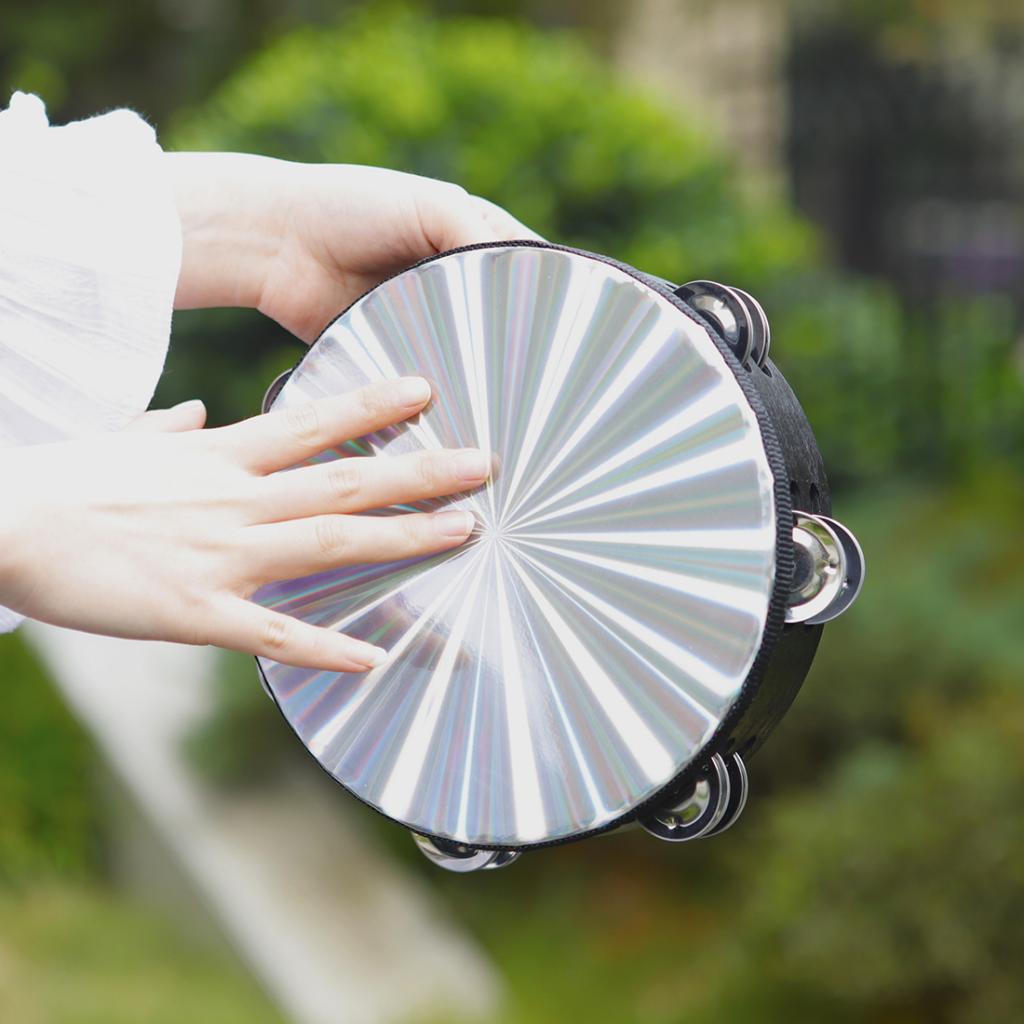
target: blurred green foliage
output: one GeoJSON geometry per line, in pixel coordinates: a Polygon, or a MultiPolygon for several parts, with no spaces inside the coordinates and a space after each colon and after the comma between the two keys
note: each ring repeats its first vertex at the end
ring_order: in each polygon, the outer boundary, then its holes
{"type": "MultiPolygon", "coordinates": [[[[874,480],[897,471],[949,475],[992,453],[1009,455],[1024,448],[1024,383],[1015,368],[1015,310],[999,298],[948,300],[941,309],[907,311],[885,285],[831,270],[812,226],[777,203],[749,199],[725,153],[704,134],[650,96],[624,85],[572,36],[489,19],[436,20],[399,6],[354,16],[334,30],[301,29],[277,41],[231,78],[202,107],[177,117],[169,138],[177,148],[241,150],[296,160],[379,164],[451,180],[504,205],[548,238],[615,256],[654,274],[677,280],[703,276],[738,284],[761,298],[773,323],[776,356],[802,399],[838,485],[874,480]]],[[[178,314],[175,341],[157,400],[166,405],[198,394],[206,400],[215,423],[251,415],[272,376],[298,359],[302,347],[273,324],[250,312],[218,311],[178,314]]]]}
{"type": "Polygon", "coordinates": [[[94,866],[96,854],[96,812],[88,783],[94,766],[92,750],[86,738],[22,639],[16,635],[3,638],[4,711],[0,718],[0,884],[17,882],[41,874],[85,875],[94,866]]]}
{"type": "Polygon", "coordinates": [[[806,691],[755,769],[775,797],[751,825],[747,848],[727,851],[737,871],[757,861],[737,912],[716,1006],[732,1006],[730,993],[747,992],[751,1011],[725,1019],[760,1020],[754,1009],[767,992],[786,993],[808,1009],[788,1019],[814,1021],[831,1005],[841,1020],[1015,1021],[1024,1017],[1024,991],[1017,961],[1024,944],[1024,692],[1024,649],[1018,632],[1024,617],[1024,562],[1018,526],[1024,491],[1018,470],[989,470],[946,491],[894,486],[853,499],[844,510],[873,559],[875,595],[833,625],[806,691]]]}
{"type": "MultiPolygon", "coordinates": [[[[1017,525],[1024,502],[1018,459],[1024,447],[1024,400],[1012,303],[997,297],[946,301],[932,309],[908,309],[886,284],[835,270],[814,230],[782,206],[750,199],[716,144],[647,96],[624,86],[571,38],[488,20],[435,21],[403,8],[348,20],[336,31],[297,32],[269,48],[175,126],[175,143],[184,147],[243,149],[296,159],[365,161],[453,179],[507,207],[551,238],[608,253],[670,278],[719,276],[761,296],[773,322],[776,356],[805,405],[841,494],[841,516],[860,535],[869,558],[868,590],[853,611],[831,626],[802,697],[753,765],[754,797],[743,821],[720,841],[681,849],[627,834],[542,852],[491,878],[447,877],[422,862],[402,830],[367,811],[366,826],[440,891],[487,945],[509,981],[508,1021],[725,1022],[920,1021],[956,1024],[1024,1019],[1024,992],[1015,957],[1024,944],[1021,865],[1024,861],[1024,643],[1024,562],[1017,525]]],[[[219,714],[195,736],[209,770],[235,785],[244,782],[254,762],[275,771],[289,758],[318,772],[251,678],[248,660],[228,656],[219,714]]],[[[232,372],[223,417],[251,413],[272,373],[296,354],[277,332],[234,314],[193,315],[176,341],[178,382],[199,381],[212,344],[264,361],[255,374],[232,372]]]]}
{"type": "Polygon", "coordinates": [[[199,948],[156,911],[111,888],[105,872],[105,831],[96,786],[98,756],[25,641],[17,633],[0,639],[4,699],[0,725],[0,1020],[20,1024],[143,1024],[197,1020],[259,1024],[279,1019],[237,963],[218,948],[199,948]]]}
{"type": "MultiPolygon", "coordinates": [[[[759,289],[795,266],[811,264],[817,248],[812,230],[779,205],[747,201],[725,156],[707,139],[648,96],[620,84],[571,34],[547,34],[505,21],[482,19],[435,20],[403,8],[354,16],[334,30],[299,30],[278,41],[232,78],[201,108],[177,118],[167,137],[176,148],[242,150],[291,159],[378,164],[450,180],[502,204],[547,237],[616,256],[655,274],[719,277],[759,289]]],[[[206,399],[215,421],[253,413],[270,369],[296,360],[297,352],[281,331],[251,315],[219,312],[215,321],[202,312],[177,315],[176,338],[159,398],[164,403],[195,392],[206,399]],[[233,359],[232,371],[211,377],[203,372],[223,359],[233,359]],[[209,381],[230,381],[228,394],[210,393],[209,381]]]]}
{"type": "Polygon", "coordinates": [[[189,943],[161,916],[97,883],[89,885],[49,880],[20,892],[0,891],[0,1018],[11,1024],[180,1024],[189,1020],[225,1024],[280,1024],[282,1019],[239,966],[220,951],[189,943]]]}
{"type": "Polygon", "coordinates": [[[742,820],[720,840],[681,847],[652,843],[643,833],[618,834],[525,857],[511,871],[473,880],[442,875],[415,854],[403,831],[367,813],[367,823],[437,887],[484,940],[510,979],[509,1023],[555,1022],[569,1018],[648,1024],[854,1024],[864,1021],[1010,1024],[1024,1017],[1019,955],[1024,939],[1024,703],[1019,623],[1024,620],[1024,577],[1017,522],[1024,486],[1015,474],[993,470],[953,487],[898,485],[845,499],[843,514],[870,552],[870,591],[847,615],[833,623],[798,702],[751,766],[753,795],[742,820]]]}
{"type": "Polygon", "coordinates": [[[399,8],[356,15],[334,30],[299,30],[280,40],[231,78],[202,108],[175,121],[170,137],[175,148],[249,150],[289,159],[383,165],[453,181],[503,204],[545,236],[615,255],[657,274],[671,275],[697,264],[714,274],[757,281],[812,254],[813,238],[807,227],[778,206],[755,208],[741,200],[738,184],[722,154],[657,101],[616,82],[605,67],[570,34],[543,34],[505,21],[482,19],[437,20],[399,8]]]}
{"type": "MultiPolygon", "coordinates": [[[[724,838],[680,849],[625,833],[525,857],[513,870],[479,878],[447,877],[425,864],[401,829],[366,811],[366,826],[435,888],[489,948],[508,984],[508,1021],[522,1024],[581,1019],[629,1024],[887,1023],[1008,1024],[1024,1019],[1024,987],[1019,966],[1024,916],[1024,551],[1020,544],[1024,403],[1017,315],[1009,299],[950,297],[934,308],[910,308],[883,282],[844,274],[831,263],[826,241],[781,203],[752,199],[719,146],[667,105],[622,84],[573,36],[490,19],[435,20],[411,9],[379,5],[334,27],[327,22],[344,4],[321,2],[84,5],[62,1],[7,11],[0,69],[12,86],[39,89],[57,111],[73,115],[124,102],[156,116],[190,103],[163,138],[180,147],[248,150],[291,159],[376,163],[451,179],[502,204],[552,239],[604,252],[670,278],[717,277],[746,287],[763,300],[773,323],[775,355],[807,410],[840,493],[840,515],[861,537],[870,562],[866,594],[828,633],[801,698],[752,766],[753,798],[743,820],[724,838]],[[259,47],[261,51],[204,100],[210,84],[259,47]],[[285,33],[302,18],[319,26],[285,33]]],[[[86,877],[100,870],[89,747],[16,637],[3,639],[7,703],[0,740],[0,1017],[20,1021],[264,1019],[265,1012],[216,960],[205,965],[86,877]]],[[[158,403],[202,395],[216,423],[254,413],[265,384],[299,357],[303,346],[253,312],[180,313],[158,403]]],[[[319,772],[260,690],[250,658],[226,655],[217,715],[197,729],[189,746],[200,768],[226,785],[253,783],[282,768],[319,772]]],[[[867,0],[792,1],[808,15],[841,14],[901,59],[985,44],[1021,18],[1013,4],[867,0]]],[[[566,6],[496,0],[490,7],[558,21],[566,6]]]]}
{"type": "MultiPolygon", "coordinates": [[[[50,0],[45,4],[26,4],[13,0],[0,0],[0,89],[36,92],[44,100],[54,123],[93,115],[98,111],[126,105],[158,124],[185,104],[201,101],[212,88],[251,54],[297,26],[331,25],[348,10],[369,6],[364,0],[106,0],[100,5],[79,0],[50,0]]],[[[470,13],[522,18],[549,26],[568,26],[598,47],[606,45],[613,26],[622,13],[614,0],[436,0],[428,6],[440,14],[470,13]]]]}
{"type": "Polygon", "coordinates": [[[280,770],[294,759],[297,747],[294,737],[263,691],[254,658],[236,652],[220,651],[219,666],[213,683],[215,714],[199,722],[186,737],[184,747],[191,764],[207,779],[226,790],[262,784],[273,779],[280,770]]]}

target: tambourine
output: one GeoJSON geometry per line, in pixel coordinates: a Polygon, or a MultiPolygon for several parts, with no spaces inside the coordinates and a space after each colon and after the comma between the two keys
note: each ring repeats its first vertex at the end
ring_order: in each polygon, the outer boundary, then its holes
{"type": "Polygon", "coordinates": [[[538,241],[468,246],[427,259],[367,292],[333,321],[295,367],[271,384],[263,409],[277,409],[407,374],[429,378],[435,398],[417,418],[319,455],[311,461],[470,446],[494,452],[495,473],[486,486],[467,494],[373,512],[380,515],[452,505],[472,511],[478,525],[464,546],[438,555],[380,565],[346,567],[263,587],[254,598],[268,607],[385,647],[392,655],[382,667],[358,675],[315,671],[257,659],[265,688],[308,751],[349,793],[410,830],[428,858],[455,872],[504,866],[526,850],[572,841],[635,823],[668,842],[719,834],[737,819],[747,799],[746,762],[787,710],[808,672],[825,622],[849,607],[864,580],[863,556],[852,533],[829,516],[830,496],[820,453],[803,411],[768,353],[771,332],[761,306],[746,293],[707,280],[676,286],[604,256],[538,241]]]}

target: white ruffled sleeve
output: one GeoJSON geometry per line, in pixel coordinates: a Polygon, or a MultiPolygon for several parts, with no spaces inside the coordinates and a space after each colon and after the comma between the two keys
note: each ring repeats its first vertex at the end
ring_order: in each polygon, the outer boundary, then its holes
{"type": "MultiPolygon", "coordinates": [[[[61,127],[49,127],[43,103],[35,96],[15,92],[8,109],[0,112],[0,445],[26,445],[119,429],[148,407],[166,357],[174,297],[181,261],[181,227],[153,128],[131,111],[119,110],[61,127]]],[[[0,632],[14,628],[22,617],[0,608],[0,632]]]]}

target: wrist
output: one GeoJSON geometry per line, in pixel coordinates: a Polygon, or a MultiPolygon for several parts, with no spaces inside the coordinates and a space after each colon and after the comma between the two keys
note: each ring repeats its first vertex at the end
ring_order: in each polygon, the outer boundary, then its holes
{"type": "Polygon", "coordinates": [[[283,236],[281,162],[251,155],[223,153],[164,153],[182,229],[182,262],[175,297],[175,309],[221,306],[258,307],[269,270],[278,256],[283,236]]]}

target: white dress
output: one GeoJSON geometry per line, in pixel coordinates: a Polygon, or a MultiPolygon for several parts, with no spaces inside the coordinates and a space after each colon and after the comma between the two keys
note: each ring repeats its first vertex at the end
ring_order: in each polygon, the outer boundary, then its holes
{"type": "MultiPolygon", "coordinates": [[[[61,127],[49,127],[43,103],[35,96],[15,92],[8,108],[0,113],[0,445],[32,444],[120,429],[147,408],[166,358],[174,296],[181,262],[181,227],[154,130],[132,111],[119,110],[61,127]]],[[[0,607],[0,631],[12,630],[23,617],[0,607]]]]}

